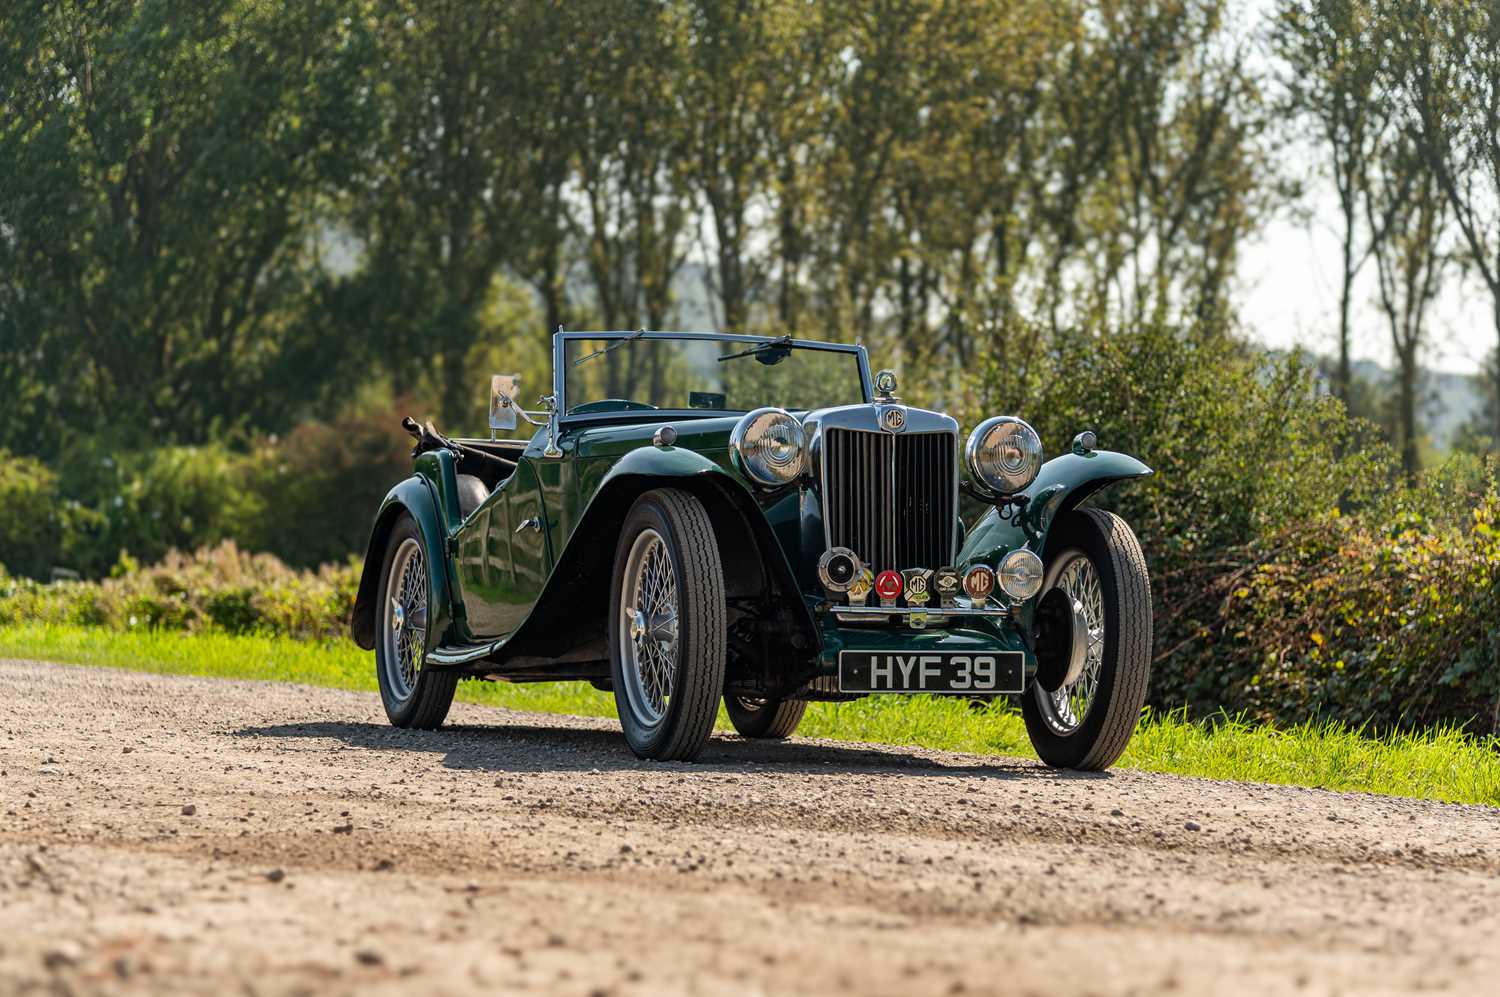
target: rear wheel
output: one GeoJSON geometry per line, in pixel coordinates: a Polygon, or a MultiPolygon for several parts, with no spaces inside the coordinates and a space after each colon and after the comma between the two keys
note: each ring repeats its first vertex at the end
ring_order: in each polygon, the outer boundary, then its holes
{"type": "Polygon", "coordinates": [[[450,709],[458,679],[458,674],[424,668],[427,640],[427,624],[429,593],[429,567],[418,527],[409,514],[403,513],[396,523],[389,539],[381,575],[376,650],[377,678],[383,703],[390,722],[397,727],[432,729],[440,726],[450,709]]]}
{"type": "Polygon", "coordinates": [[[736,731],[744,737],[755,739],[783,739],[794,733],[806,710],[806,702],[743,696],[732,694],[723,697],[726,711],[736,731]]]}
{"type": "Polygon", "coordinates": [[[1153,624],[1149,580],[1143,554],[1134,534],[1122,518],[1096,509],[1074,510],[1055,527],[1056,551],[1048,561],[1044,591],[1061,590],[1079,621],[1078,636],[1087,650],[1080,667],[1052,692],[1038,678],[1023,698],[1023,714],[1030,739],[1040,758],[1049,766],[1101,771],[1116,761],[1126,748],[1145,701],[1149,679],[1153,624]]]}
{"type": "Polygon", "coordinates": [[[611,598],[612,621],[608,629],[612,684],[622,729],[629,746],[640,757],[659,760],[691,760],[704,748],[713,727],[724,683],[726,650],[726,613],[723,568],[710,520],[699,499],[679,489],[660,489],[644,494],[627,515],[617,548],[611,598]]]}

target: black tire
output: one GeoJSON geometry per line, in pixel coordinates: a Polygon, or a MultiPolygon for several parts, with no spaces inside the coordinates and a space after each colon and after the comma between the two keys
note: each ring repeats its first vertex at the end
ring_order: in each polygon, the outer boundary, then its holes
{"type": "MultiPolygon", "coordinates": [[[[376,630],[376,670],[382,701],[391,724],[401,728],[434,729],[441,725],[450,709],[459,677],[456,673],[426,668],[417,663],[413,682],[407,680],[400,664],[401,644],[393,623],[391,576],[398,554],[402,554],[404,565],[408,545],[413,543],[426,571],[430,571],[418,526],[408,513],[402,513],[393,528],[385,550],[375,610],[376,630]]],[[[412,628],[414,645],[426,649],[426,614],[430,598],[430,576],[424,574],[421,585],[422,626],[412,628]]]]}
{"type": "Polygon", "coordinates": [[[743,737],[754,739],[785,739],[794,733],[806,710],[807,702],[772,699],[757,699],[730,694],[723,697],[726,711],[736,731],[743,737]]]}
{"type": "MultiPolygon", "coordinates": [[[[726,606],[723,567],[709,516],[699,500],[687,491],[667,488],[642,494],[627,515],[616,550],[607,629],[611,664],[611,681],[623,732],[632,752],[644,759],[689,761],[699,754],[711,734],[724,684],[726,653],[726,606]],[[633,551],[645,557],[658,541],[664,546],[675,587],[675,637],[668,645],[652,642],[653,652],[661,655],[663,673],[670,675],[669,691],[659,706],[654,702],[635,663],[643,653],[632,635],[632,623],[626,613],[637,593],[634,576],[627,594],[627,568],[632,568],[633,551]]],[[[656,632],[655,623],[641,619],[648,640],[656,632]]]]}
{"type": "Polygon", "coordinates": [[[1150,672],[1153,622],[1149,578],[1143,553],[1132,530],[1121,517],[1095,509],[1074,510],[1053,528],[1044,591],[1057,585],[1061,575],[1081,554],[1097,578],[1103,621],[1103,640],[1096,666],[1097,681],[1081,719],[1071,708],[1068,692],[1084,686],[1085,678],[1058,693],[1070,707],[1062,710],[1037,681],[1032,682],[1023,698],[1023,714],[1030,739],[1041,760],[1050,766],[1083,770],[1104,770],[1122,755],[1133,733],[1146,698],[1150,672]],[[1067,720],[1076,724],[1069,730],[1067,720]]]}

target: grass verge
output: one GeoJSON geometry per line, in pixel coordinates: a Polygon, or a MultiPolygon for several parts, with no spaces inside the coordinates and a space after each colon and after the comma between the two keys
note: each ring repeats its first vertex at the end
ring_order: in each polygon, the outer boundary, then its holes
{"type": "MultiPolygon", "coordinates": [[[[1225,718],[1209,723],[1190,722],[1177,715],[1144,717],[1120,766],[1210,778],[1275,783],[1500,806],[1500,745],[1447,729],[1372,738],[1337,724],[1277,728],[1225,718]]],[[[0,627],[0,657],[29,658],[164,673],[289,682],[365,691],[376,688],[371,656],[347,642],[317,643],[270,637],[146,630],[126,632],[43,623],[0,627]]],[[[800,735],[988,754],[1029,756],[1031,752],[1020,713],[1003,702],[978,710],[961,701],[929,697],[875,697],[847,704],[812,704],[799,730],[800,735]]],[[[613,696],[576,683],[521,684],[466,682],[459,685],[460,700],[527,710],[590,716],[614,716],[613,696]]]]}

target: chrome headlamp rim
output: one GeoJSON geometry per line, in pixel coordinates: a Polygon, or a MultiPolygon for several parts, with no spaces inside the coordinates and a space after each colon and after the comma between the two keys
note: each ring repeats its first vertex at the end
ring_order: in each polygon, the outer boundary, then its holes
{"type": "Polygon", "coordinates": [[[1040,436],[1030,424],[1017,416],[997,416],[981,421],[970,433],[964,448],[965,464],[974,480],[983,488],[999,495],[1011,495],[1022,491],[1033,483],[1041,470],[1043,452],[1040,436]],[[980,465],[981,451],[990,435],[1006,425],[1012,426],[1011,434],[1019,441],[1014,470],[1008,476],[995,477],[985,472],[980,465]]]}
{"type": "Polygon", "coordinates": [[[1043,586],[1045,570],[1041,559],[1030,549],[1022,547],[1009,552],[1000,560],[995,572],[997,586],[1015,603],[1023,602],[1037,595],[1043,586]]]}
{"type": "Polygon", "coordinates": [[[777,407],[763,407],[748,412],[737,422],[730,435],[729,443],[733,461],[740,472],[755,483],[768,487],[775,487],[791,484],[804,474],[808,467],[808,451],[804,428],[801,422],[787,411],[777,407]],[[779,475],[751,450],[756,442],[748,436],[758,422],[769,416],[778,422],[784,421],[793,431],[797,446],[796,456],[787,463],[779,475]]]}

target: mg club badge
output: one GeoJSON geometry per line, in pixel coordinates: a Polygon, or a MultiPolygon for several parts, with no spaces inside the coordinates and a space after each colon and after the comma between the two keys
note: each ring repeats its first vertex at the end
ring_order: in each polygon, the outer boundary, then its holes
{"type": "Polygon", "coordinates": [[[918,609],[924,608],[930,599],[929,578],[933,573],[931,569],[915,568],[902,571],[907,604],[912,607],[918,609]]]}
{"type": "Polygon", "coordinates": [[[880,599],[881,607],[895,607],[897,599],[901,596],[903,587],[902,577],[897,571],[887,569],[883,571],[875,578],[874,589],[880,599]]]}
{"type": "Polygon", "coordinates": [[[979,564],[970,568],[964,577],[963,586],[965,591],[975,608],[983,608],[995,587],[995,574],[987,565],[979,564]]]}
{"type": "Polygon", "coordinates": [[[932,581],[932,587],[938,597],[941,606],[945,608],[957,608],[957,597],[962,585],[961,576],[955,567],[942,567],[935,571],[932,581]]]}
{"type": "Polygon", "coordinates": [[[873,587],[874,581],[873,572],[867,567],[861,567],[846,591],[846,595],[850,606],[864,606],[873,587]]]}

